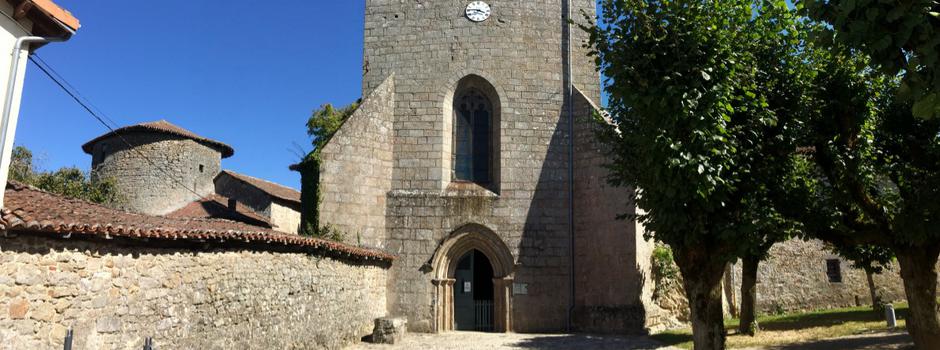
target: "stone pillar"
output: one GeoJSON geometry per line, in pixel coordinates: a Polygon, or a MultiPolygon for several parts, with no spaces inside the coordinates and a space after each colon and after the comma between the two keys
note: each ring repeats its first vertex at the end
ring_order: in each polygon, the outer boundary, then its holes
{"type": "Polygon", "coordinates": [[[494,294],[494,331],[507,333],[512,331],[512,293],[513,277],[493,278],[494,294]]]}
{"type": "Polygon", "coordinates": [[[450,331],[454,330],[454,310],[453,287],[456,281],[455,279],[435,279],[431,281],[435,287],[436,304],[434,306],[435,317],[434,332],[441,332],[450,331]]]}

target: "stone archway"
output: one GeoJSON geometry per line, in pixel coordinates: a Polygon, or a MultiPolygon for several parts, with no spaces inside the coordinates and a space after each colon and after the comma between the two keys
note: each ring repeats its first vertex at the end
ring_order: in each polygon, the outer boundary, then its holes
{"type": "Polygon", "coordinates": [[[491,230],[482,225],[474,224],[469,224],[461,227],[453,232],[438,248],[431,261],[434,277],[432,281],[434,285],[434,332],[454,331],[454,276],[459,259],[472,250],[476,250],[484,254],[489,261],[493,270],[493,286],[494,332],[510,332],[512,328],[512,291],[514,260],[510,251],[502,239],[491,230]]]}

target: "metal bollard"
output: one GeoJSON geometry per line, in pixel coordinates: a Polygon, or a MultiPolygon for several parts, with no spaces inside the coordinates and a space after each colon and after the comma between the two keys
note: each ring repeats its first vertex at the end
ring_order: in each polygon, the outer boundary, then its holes
{"type": "Polygon", "coordinates": [[[64,341],[64,350],[71,350],[72,348],[73,335],[73,331],[70,327],[67,331],[64,341]]]}
{"type": "Polygon", "coordinates": [[[892,304],[886,304],[885,307],[885,315],[887,323],[888,329],[892,329],[896,327],[896,316],[894,308],[892,304]]]}
{"type": "Polygon", "coordinates": [[[153,350],[153,344],[152,337],[149,337],[145,338],[145,343],[143,349],[144,350],[153,350]]]}

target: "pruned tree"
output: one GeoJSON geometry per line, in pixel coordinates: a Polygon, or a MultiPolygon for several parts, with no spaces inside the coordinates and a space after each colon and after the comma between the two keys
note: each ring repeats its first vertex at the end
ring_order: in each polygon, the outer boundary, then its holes
{"type": "Polygon", "coordinates": [[[591,33],[590,45],[606,80],[611,116],[616,126],[608,129],[604,138],[611,145],[613,161],[610,166],[613,184],[636,187],[636,203],[646,212],[634,218],[646,226],[652,237],[672,247],[690,305],[695,349],[723,349],[725,338],[721,301],[721,280],[726,264],[753,250],[755,244],[769,240],[764,235],[780,224],[769,196],[768,178],[786,172],[786,159],[795,147],[792,132],[809,73],[803,64],[801,23],[783,1],[671,1],[603,0],[600,4],[603,10],[597,25],[581,27],[591,33]]]}
{"type": "Polygon", "coordinates": [[[903,79],[897,92],[900,98],[910,102],[910,111],[916,116],[923,118],[932,118],[940,116],[940,53],[940,1],[932,0],[884,1],[880,0],[803,0],[802,4],[813,19],[826,22],[837,33],[834,37],[838,42],[861,51],[871,57],[873,64],[891,76],[900,75],[903,79]]]}
{"type": "Polygon", "coordinates": [[[813,149],[810,155],[796,155],[789,160],[792,171],[785,181],[778,209],[801,222],[807,233],[830,243],[844,251],[866,246],[875,246],[888,249],[897,257],[911,311],[907,326],[919,349],[940,349],[940,321],[936,296],[936,266],[940,249],[940,203],[936,199],[940,193],[940,118],[920,119],[911,114],[911,101],[899,98],[896,91],[902,87],[898,78],[873,69],[865,53],[835,43],[815,57],[818,75],[806,106],[803,143],[813,149]]]}

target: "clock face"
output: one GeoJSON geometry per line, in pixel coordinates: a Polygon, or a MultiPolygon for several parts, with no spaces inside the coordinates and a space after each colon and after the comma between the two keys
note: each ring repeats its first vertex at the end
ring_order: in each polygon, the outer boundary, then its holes
{"type": "Polygon", "coordinates": [[[466,8],[466,15],[469,20],[476,22],[481,22],[489,18],[491,13],[491,9],[489,5],[482,1],[472,1],[466,8]]]}

